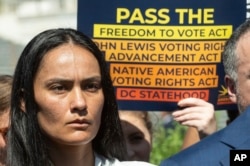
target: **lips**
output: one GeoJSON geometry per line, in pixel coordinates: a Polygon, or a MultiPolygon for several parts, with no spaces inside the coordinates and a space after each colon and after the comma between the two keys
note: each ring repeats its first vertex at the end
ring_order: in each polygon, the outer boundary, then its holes
{"type": "Polygon", "coordinates": [[[91,122],[89,120],[83,119],[78,119],[71,121],[68,123],[66,124],[69,126],[74,127],[72,128],[87,129],[91,124],[91,122]]]}
{"type": "Polygon", "coordinates": [[[80,123],[81,124],[86,123],[90,124],[90,122],[88,120],[84,119],[77,119],[71,122],[72,123],[80,123]]]}

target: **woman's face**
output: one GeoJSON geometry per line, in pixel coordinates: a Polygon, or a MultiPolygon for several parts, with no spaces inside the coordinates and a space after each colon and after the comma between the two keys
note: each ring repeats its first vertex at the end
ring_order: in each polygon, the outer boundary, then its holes
{"type": "Polygon", "coordinates": [[[81,145],[90,143],[97,134],[101,121],[101,117],[104,101],[104,97],[101,84],[101,77],[99,65],[96,59],[92,53],[82,47],[70,44],[65,44],[49,51],[44,57],[37,72],[34,82],[34,89],[35,99],[39,107],[38,115],[38,122],[42,130],[52,143],[64,145],[81,145]]]}
{"type": "Polygon", "coordinates": [[[151,150],[151,136],[150,132],[146,126],[145,122],[141,114],[136,114],[132,112],[123,111],[119,111],[119,116],[121,120],[121,123],[124,136],[128,153],[128,159],[130,160],[147,161],[148,163],[149,159],[151,150]]]}

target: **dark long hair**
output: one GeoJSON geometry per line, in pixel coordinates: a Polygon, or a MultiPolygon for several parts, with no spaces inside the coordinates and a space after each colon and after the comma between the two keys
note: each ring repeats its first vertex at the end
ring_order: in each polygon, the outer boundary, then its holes
{"type": "Polygon", "coordinates": [[[92,143],[95,152],[110,159],[117,158],[124,161],[126,150],[123,138],[122,131],[118,114],[117,105],[114,90],[107,65],[101,52],[92,40],[82,33],[76,30],[68,28],[66,29],[58,28],[60,29],[52,29],[44,31],[33,38],[24,49],[19,59],[15,70],[11,98],[11,125],[8,140],[8,164],[12,166],[45,166],[49,165],[49,156],[46,142],[46,138],[42,133],[39,127],[37,117],[38,106],[34,97],[34,93],[33,82],[40,64],[45,54],[49,51],[57,47],[66,43],[73,42],[73,44],[78,45],[90,51],[95,57],[99,63],[101,74],[101,83],[103,88],[104,98],[104,106],[102,111],[101,124],[98,132],[92,143]]]}

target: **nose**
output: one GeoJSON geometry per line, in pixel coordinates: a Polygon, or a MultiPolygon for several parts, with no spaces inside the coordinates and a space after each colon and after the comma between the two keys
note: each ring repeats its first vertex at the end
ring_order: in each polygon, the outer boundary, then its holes
{"type": "Polygon", "coordinates": [[[133,145],[131,145],[128,143],[126,143],[127,149],[128,158],[129,160],[133,160],[135,156],[135,152],[133,148],[133,145]]]}
{"type": "Polygon", "coordinates": [[[73,90],[71,94],[71,101],[70,106],[72,111],[80,111],[87,110],[86,97],[84,94],[84,92],[79,88],[77,88],[73,90]]]}

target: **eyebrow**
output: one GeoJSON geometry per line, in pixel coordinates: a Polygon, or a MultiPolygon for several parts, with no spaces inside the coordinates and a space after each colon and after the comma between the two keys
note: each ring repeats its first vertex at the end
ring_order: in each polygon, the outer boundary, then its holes
{"type": "MultiPolygon", "coordinates": [[[[56,82],[66,82],[71,83],[69,82],[74,82],[74,80],[73,79],[61,78],[53,78],[48,80],[44,83],[48,84],[56,82]]],[[[81,82],[85,82],[96,81],[101,81],[101,76],[95,76],[91,77],[81,80],[81,82]]]]}

